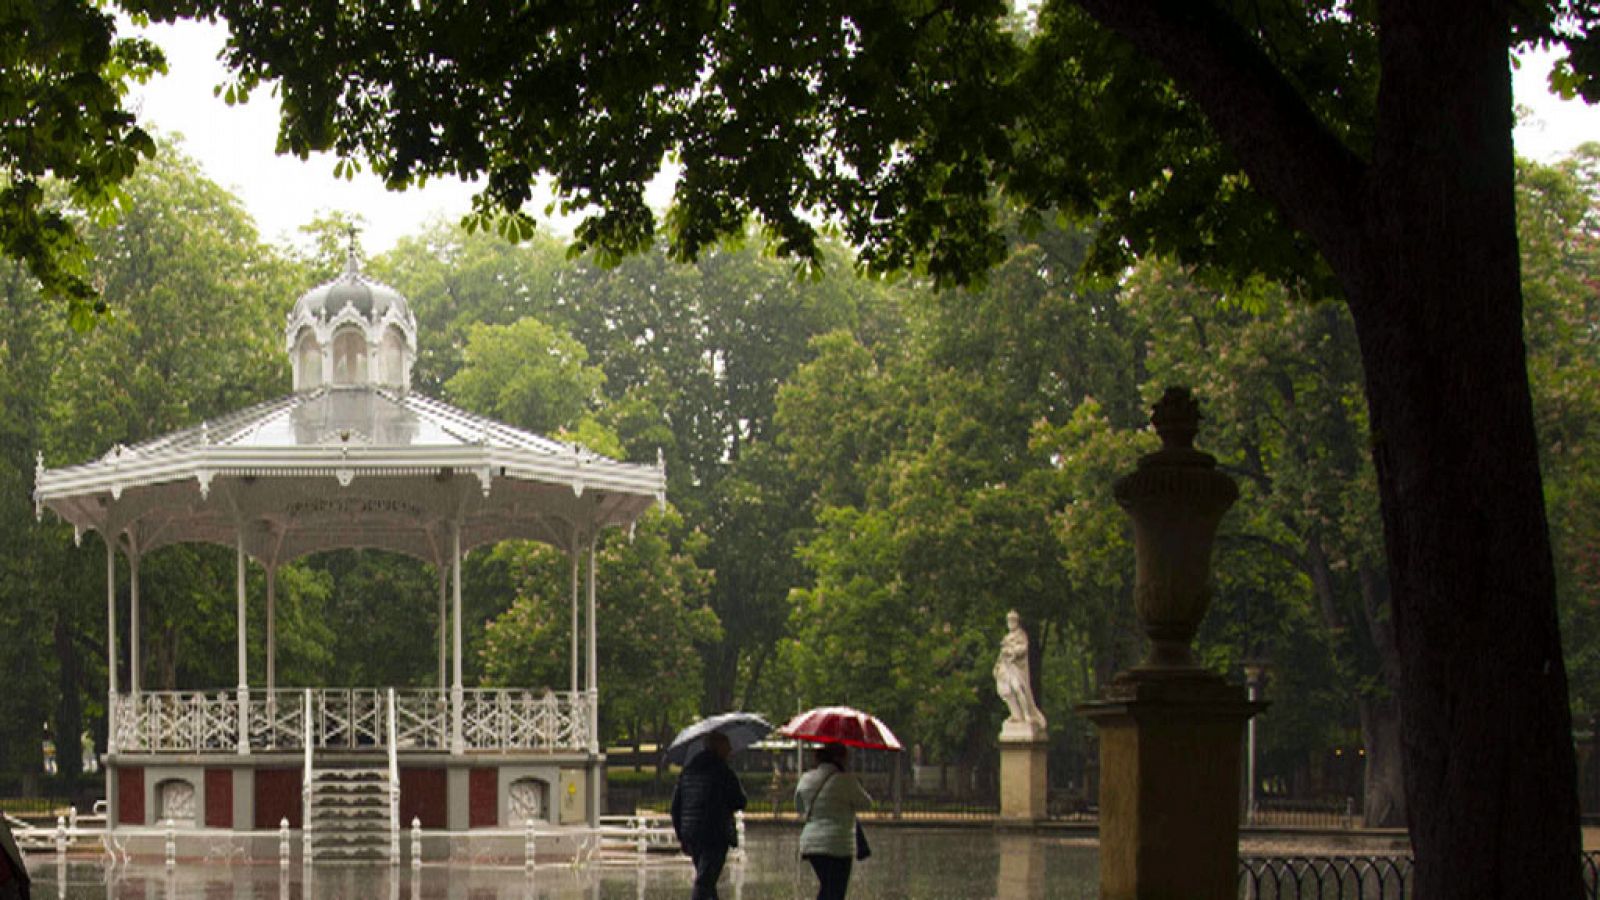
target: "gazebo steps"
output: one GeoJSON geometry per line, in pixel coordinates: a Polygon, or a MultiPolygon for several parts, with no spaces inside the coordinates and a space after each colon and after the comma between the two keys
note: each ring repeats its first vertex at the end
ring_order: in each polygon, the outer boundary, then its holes
{"type": "Polygon", "coordinates": [[[391,829],[390,786],[387,770],[373,768],[320,768],[313,771],[307,817],[311,826],[311,851],[313,859],[319,862],[386,862],[392,852],[391,829]]]}

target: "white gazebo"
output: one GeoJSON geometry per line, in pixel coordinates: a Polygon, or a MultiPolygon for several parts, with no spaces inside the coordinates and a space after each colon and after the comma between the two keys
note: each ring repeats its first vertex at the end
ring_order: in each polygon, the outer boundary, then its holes
{"type": "Polygon", "coordinates": [[[198,828],[275,829],[281,818],[318,828],[318,785],[326,773],[388,769],[391,821],[456,831],[518,824],[535,817],[553,824],[596,821],[602,768],[596,731],[595,542],[602,528],[630,526],[652,503],[664,502],[664,466],[623,463],[466,412],[409,390],[416,345],[415,319],[401,294],[361,274],[353,251],[342,275],[302,295],[289,316],[285,336],[293,371],[293,394],[131,446],[117,445],[96,461],[36,472],[35,502],[83,532],[98,531],[106,544],[109,683],[107,792],[113,827],[147,826],[177,818],[198,828]],[[377,548],[421,559],[438,571],[438,686],[425,689],[385,687],[308,689],[277,684],[275,658],[276,570],[299,556],[340,548],[377,548]],[[465,551],[507,539],[534,539],[558,547],[570,556],[572,636],[569,685],[508,689],[468,688],[462,681],[461,560],[465,551]],[[237,555],[237,685],[200,691],[148,691],[140,684],[140,561],[165,546],[198,541],[231,547],[237,555]],[[265,685],[247,683],[246,567],[254,562],[266,572],[265,685]],[[118,684],[117,552],[129,565],[129,685],[118,684]],[[586,602],[580,602],[581,557],[588,553],[586,602]]]}

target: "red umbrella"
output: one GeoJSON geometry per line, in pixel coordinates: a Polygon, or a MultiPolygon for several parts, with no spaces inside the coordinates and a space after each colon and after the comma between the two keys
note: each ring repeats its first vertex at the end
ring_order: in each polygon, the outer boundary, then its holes
{"type": "Polygon", "coordinates": [[[888,726],[874,716],[849,707],[835,706],[817,708],[798,714],[778,731],[782,735],[803,741],[840,744],[864,749],[900,751],[903,747],[888,726]]]}

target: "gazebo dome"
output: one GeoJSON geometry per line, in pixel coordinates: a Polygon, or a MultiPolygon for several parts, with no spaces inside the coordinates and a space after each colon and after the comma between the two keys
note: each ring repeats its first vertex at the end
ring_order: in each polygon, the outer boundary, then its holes
{"type": "Polygon", "coordinates": [[[351,247],[344,271],[334,279],[309,290],[299,298],[289,316],[285,330],[286,350],[292,359],[294,390],[307,391],[326,385],[378,385],[408,390],[416,349],[415,318],[406,299],[394,288],[362,275],[354,246],[351,247]]]}

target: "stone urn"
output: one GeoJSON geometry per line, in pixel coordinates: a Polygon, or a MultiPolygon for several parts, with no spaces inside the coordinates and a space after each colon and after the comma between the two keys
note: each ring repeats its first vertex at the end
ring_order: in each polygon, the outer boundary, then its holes
{"type": "Polygon", "coordinates": [[[1200,419],[1197,402],[1186,388],[1168,388],[1153,409],[1152,422],[1162,442],[1162,449],[1141,458],[1136,471],[1117,480],[1113,488],[1118,503],[1133,518],[1136,565],[1134,600],[1138,621],[1152,645],[1149,654],[1135,672],[1178,674],[1199,669],[1190,645],[1210,604],[1210,558],[1220,518],[1238,498],[1238,488],[1231,478],[1217,470],[1215,458],[1192,447],[1200,419]]]}

